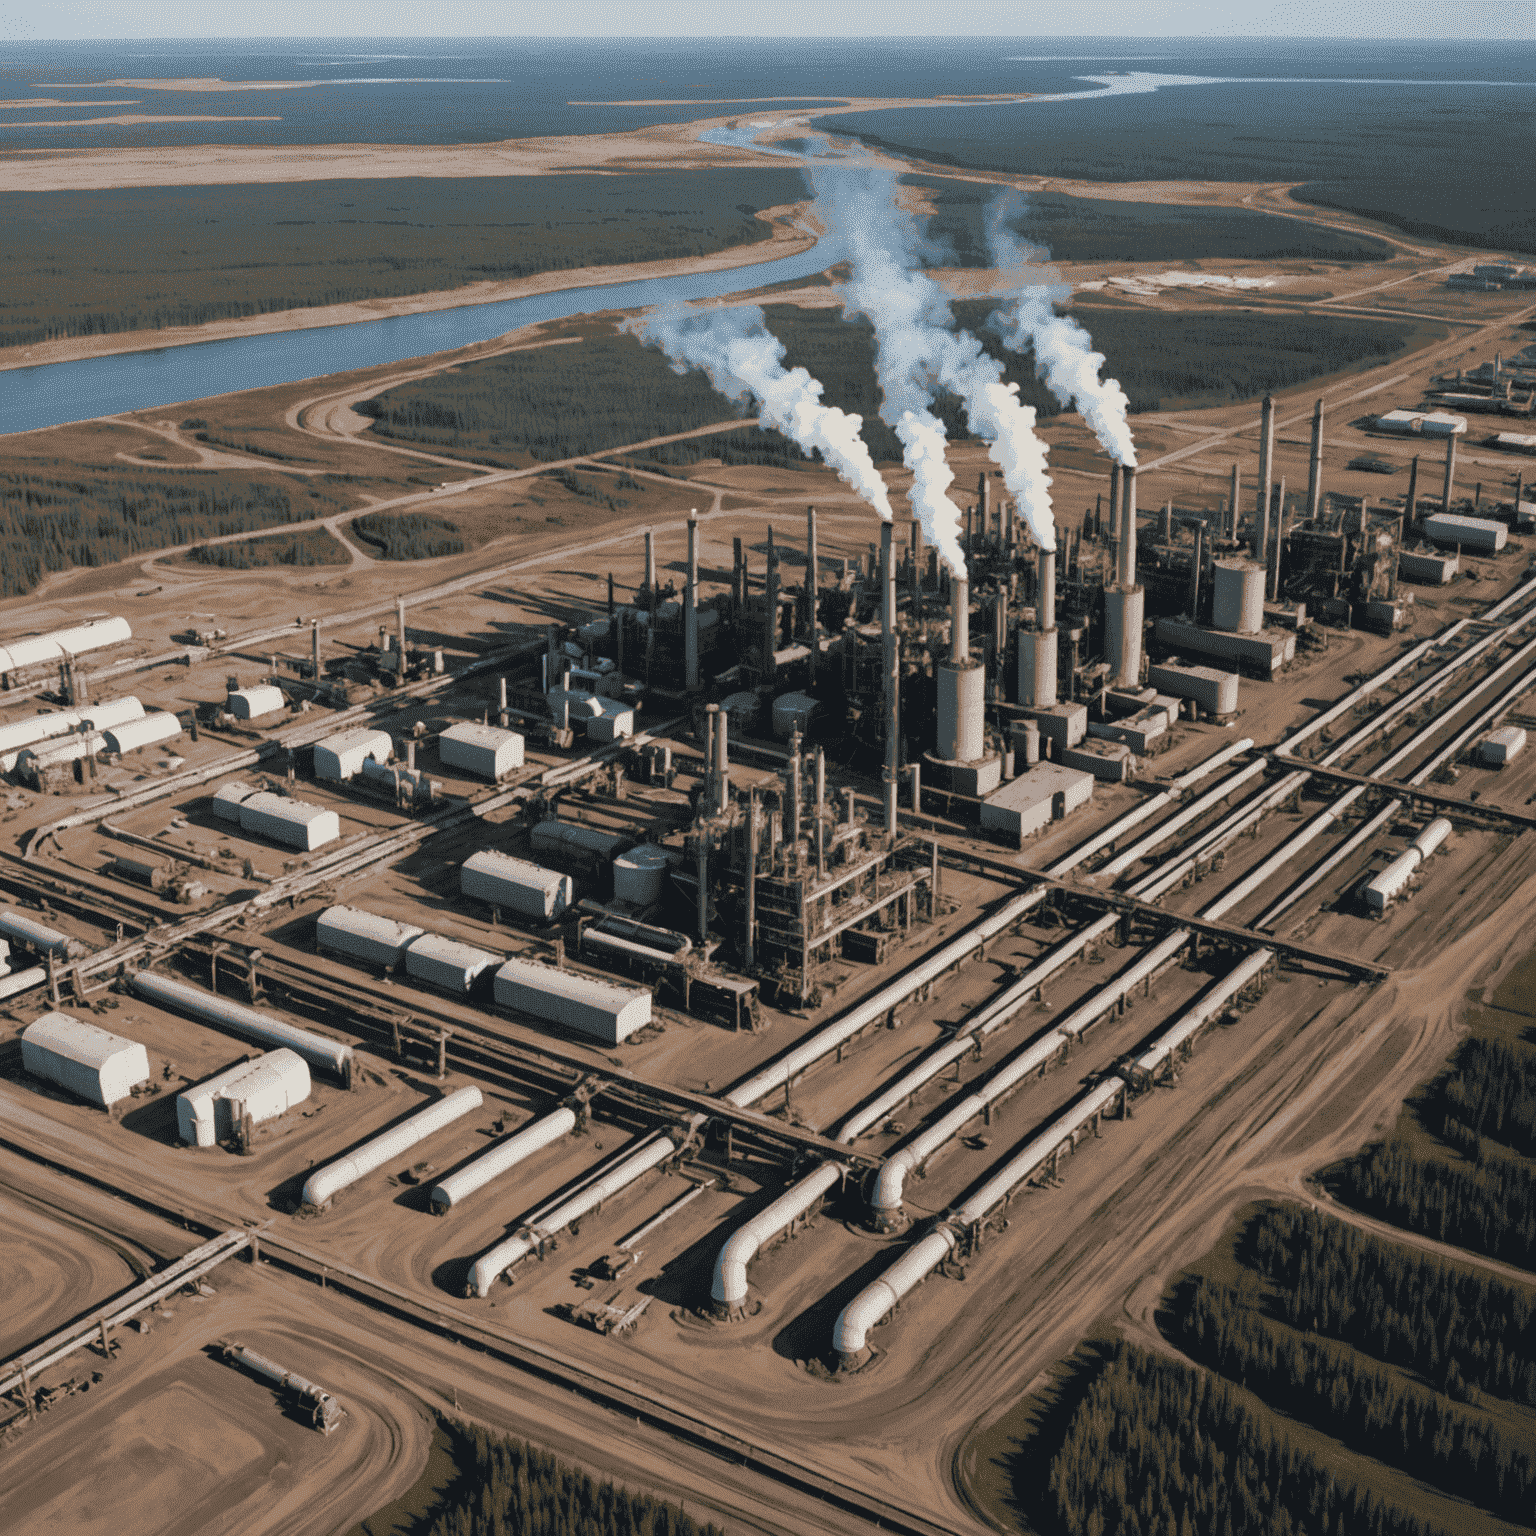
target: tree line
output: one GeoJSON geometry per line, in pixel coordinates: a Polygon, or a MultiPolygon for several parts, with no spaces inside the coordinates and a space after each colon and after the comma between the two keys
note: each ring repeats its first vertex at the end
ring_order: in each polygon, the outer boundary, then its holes
{"type": "Polygon", "coordinates": [[[226,543],[196,545],[187,551],[186,559],[190,562],[222,569],[245,570],[279,565],[302,567],[349,564],[349,554],[323,527],[270,538],[231,541],[226,543]]]}
{"type": "Polygon", "coordinates": [[[1293,1446],[1221,1379],[1122,1342],[1097,1374],[1070,1419],[1049,1469],[1049,1489],[1059,1536],[1441,1536],[1437,1528],[1349,1482],[1293,1446]]]}
{"type": "Polygon", "coordinates": [[[1439,1112],[1442,1137],[1451,1145],[1475,1158],[1484,1135],[1527,1156],[1536,1155],[1536,1050],[1487,1038],[1471,1038],[1459,1049],[1453,1069],[1433,1088],[1432,1100],[1439,1112]]]}
{"type": "Polygon", "coordinates": [[[376,558],[388,561],[402,561],[432,558],[464,552],[467,546],[456,523],[436,515],[413,513],[365,513],[351,520],[352,532],[370,547],[376,558]]]}
{"type": "MultiPolygon", "coordinates": [[[[1536,1463],[1526,1451],[1506,1443],[1487,1416],[1455,1405],[1449,1397],[1366,1360],[1349,1347],[1321,1341],[1282,1328],[1240,1301],[1230,1289],[1203,1277],[1186,1288],[1177,1305],[1173,1337],[1188,1354],[1259,1395],[1278,1410],[1313,1426],[1350,1447],[1510,1520],[1528,1525],[1536,1515],[1536,1463]]],[[[1459,1390],[1459,1372],[1453,1360],[1447,1370],[1447,1386],[1459,1390]]]]}
{"type": "Polygon", "coordinates": [[[1452,1264],[1389,1242],[1309,1207],[1267,1206],[1246,1232],[1240,1255],[1270,1282],[1273,1304],[1289,1325],[1341,1341],[1388,1363],[1412,1370],[1452,1392],[1470,1387],[1536,1406],[1536,1294],[1481,1271],[1452,1264]]]}

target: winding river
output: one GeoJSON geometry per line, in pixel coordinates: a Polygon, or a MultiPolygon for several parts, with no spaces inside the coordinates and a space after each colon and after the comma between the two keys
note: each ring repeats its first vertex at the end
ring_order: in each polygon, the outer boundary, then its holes
{"type": "Polygon", "coordinates": [[[296,330],[127,353],[0,372],[0,434],[15,433],[413,359],[490,340],[526,325],[604,311],[723,297],[772,283],[807,278],[841,260],[839,244],[825,237],[801,253],[728,269],[555,291],[513,299],[320,328],[296,330]]]}

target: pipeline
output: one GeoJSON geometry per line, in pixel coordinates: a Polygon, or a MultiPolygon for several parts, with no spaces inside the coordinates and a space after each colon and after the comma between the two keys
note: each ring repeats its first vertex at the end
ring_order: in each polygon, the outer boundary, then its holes
{"type": "Polygon", "coordinates": [[[575,1110],[563,1107],[529,1124],[435,1185],[430,1193],[430,1205],[435,1214],[441,1215],[498,1176],[573,1130],[578,1122],[575,1110]]]}
{"type": "Polygon", "coordinates": [[[846,1167],[830,1161],[823,1164],[733,1233],[722,1248],[717,1258],[711,1292],[715,1313],[722,1317],[737,1317],[745,1310],[748,1295],[747,1267],[764,1244],[792,1225],[845,1176],[846,1167]]]}

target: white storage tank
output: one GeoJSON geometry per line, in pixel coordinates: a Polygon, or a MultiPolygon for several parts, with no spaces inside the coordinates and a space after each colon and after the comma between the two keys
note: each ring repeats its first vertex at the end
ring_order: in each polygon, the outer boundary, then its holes
{"type": "Polygon", "coordinates": [[[314,772],[317,779],[335,782],[347,782],[359,773],[363,761],[370,758],[379,764],[387,763],[392,755],[393,743],[389,733],[366,727],[358,727],[323,739],[314,746],[314,772]]]}
{"type": "Polygon", "coordinates": [[[1452,831],[1452,824],[1447,818],[1436,818],[1430,822],[1414,840],[1413,845],[1426,861],[1445,841],[1452,831]]]}
{"type": "Polygon", "coordinates": [[[158,711],[146,715],[141,719],[113,726],[104,731],[107,750],[120,756],[178,738],[182,732],[181,723],[177,716],[168,712],[158,711]]]}
{"type": "Polygon", "coordinates": [[[608,1045],[615,1045],[651,1021],[651,991],[605,982],[522,959],[510,959],[495,973],[493,998],[498,1006],[521,1012],[587,1034],[608,1045]]]}
{"type": "Polygon", "coordinates": [[[573,902],[574,890],[571,876],[546,869],[535,863],[493,850],[482,850],[464,862],[461,868],[461,894],[530,919],[547,922],[559,916],[573,902]]]}
{"type": "Polygon", "coordinates": [[[399,962],[409,944],[426,932],[422,928],[376,915],[345,905],[335,905],[320,913],[316,923],[317,948],[355,960],[390,968],[399,962]]]}
{"type": "Polygon", "coordinates": [[[133,1087],[149,1080],[150,1070],[145,1046],[92,1024],[57,1012],[47,1012],[27,1027],[21,1037],[24,1070],[54,1083],[95,1104],[106,1107],[129,1096],[133,1087]]]}
{"type": "Polygon", "coordinates": [[[254,787],[242,781],[229,781],[220,787],[212,797],[212,811],[216,817],[236,824],[240,823],[240,806],[257,793],[254,787]]]}
{"type": "Polygon", "coordinates": [[[818,702],[807,694],[796,692],[781,695],[775,699],[772,708],[772,730],[776,738],[787,741],[796,729],[803,735],[807,732],[812,719],[819,707],[818,702]]]}
{"type": "Polygon", "coordinates": [[[1223,558],[1213,562],[1214,573],[1212,623],[1217,630],[1255,635],[1263,627],[1265,574],[1262,566],[1250,560],[1223,558]]]}
{"type": "Polygon", "coordinates": [[[1503,550],[1507,541],[1508,530],[1505,524],[1485,519],[1446,513],[1436,513],[1423,518],[1423,529],[1426,538],[1435,543],[1446,546],[1455,545],[1478,554],[1490,555],[1503,550]]]}
{"type": "Polygon", "coordinates": [[[237,720],[256,720],[282,711],[286,708],[284,697],[280,689],[273,685],[259,685],[253,687],[228,691],[226,705],[227,712],[237,720]]]}
{"type": "Polygon", "coordinates": [[[1494,731],[1480,744],[1479,755],[1484,765],[1492,767],[1502,767],[1520,753],[1526,744],[1527,734],[1524,728],[1509,726],[1494,731]]]}
{"type": "Polygon", "coordinates": [[[410,976],[458,994],[467,994],[482,974],[499,963],[497,957],[472,946],[427,931],[410,942],[405,949],[405,969],[410,976]]]}
{"type": "Polygon", "coordinates": [[[641,907],[651,906],[662,898],[670,862],[664,850],[653,844],[642,844],[614,858],[612,865],[615,901],[627,901],[641,907]]]}
{"type": "Polygon", "coordinates": [[[498,781],[524,765],[524,738],[516,732],[474,722],[460,722],[443,731],[438,740],[440,759],[444,766],[459,768],[492,781],[498,781]]]}
{"type": "Polygon", "coordinates": [[[239,805],[239,821],[243,831],[255,833],[278,843],[305,851],[311,851],[338,839],[340,835],[339,819],[335,811],[264,791],[252,795],[239,805]]]}
{"type": "Polygon", "coordinates": [[[294,1051],[285,1047],[236,1065],[178,1094],[176,1102],[179,1134],[185,1143],[201,1147],[211,1146],[234,1135],[247,1114],[253,1125],[273,1119],[310,1097],[311,1079],[307,1063],[294,1051]]]}
{"type": "Polygon", "coordinates": [[[63,933],[13,909],[0,908],[0,938],[41,954],[52,954],[59,958],[72,958],[85,952],[84,946],[63,933]]]}

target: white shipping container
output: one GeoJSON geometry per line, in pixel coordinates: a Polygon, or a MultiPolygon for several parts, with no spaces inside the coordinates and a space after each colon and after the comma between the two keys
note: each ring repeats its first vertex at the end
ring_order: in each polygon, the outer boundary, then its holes
{"type": "Polygon", "coordinates": [[[316,941],[319,948],[365,962],[390,967],[398,963],[410,943],[425,932],[422,928],[376,915],[345,905],[337,905],[326,909],[316,920],[316,941]]]}
{"type": "Polygon", "coordinates": [[[524,765],[525,738],[515,732],[475,722],[460,722],[441,732],[438,741],[440,759],[444,766],[460,768],[493,781],[498,781],[524,765]]]}
{"type": "Polygon", "coordinates": [[[340,837],[339,819],[335,811],[263,791],[252,795],[239,805],[239,821],[243,831],[252,832],[289,847],[310,852],[340,837]]]}
{"type": "Polygon", "coordinates": [[[254,720],[283,711],[286,707],[284,697],[280,689],[272,685],[260,685],[248,688],[233,690],[227,694],[226,707],[228,713],[238,720],[254,720]]]}
{"type": "Polygon", "coordinates": [[[461,894],[527,918],[547,922],[560,915],[573,901],[574,887],[570,877],[525,860],[492,850],[482,850],[464,862],[461,868],[461,894]]]}
{"type": "Polygon", "coordinates": [[[30,1073],[53,1082],[104,1108],[129,1096],[133,1087],[148,1080],[151,1073],[144,1045],[58,1012],[47,1012],[26,1028],[21,1037],[23,1067],[30,1073]]]}
{"type": "Polygon", "coordinates": [[[293,1049],[281,1048],[250,1061],[240,1063],[177,1095],[178,1130],[182,1140],[190,1145],[211,1146],[233,1135],[247,1113],[254,1125],[273,1119],[310,1097],[311,1079],[307,1063],[293,1049]]]}
{"type": "Polygon", "coordinates": [[[405,951],[405,968],[410,976],[459,994],[467,994],[482,974],[499,963],[498,957],[477,948],[427,931],[410,942],[405,951]]]}
{"type": "Polygon", "coordinates": [[[608,1045],[615,1045],[651,1021],[651,994],[648,989],[620,986],[522,959],[510,959],[495,973],[493,998],[498,1006],[521,1012],[591,1036],[608,1045]]]}
{"type": "Polygon", "coordinates": [[[1489,520],[1446,513],[1435,513],[1423,519],[1423,529],[1426,537],[1434,543],[1447,546],[1454,545],[1482,554],[1493,554],[1503,550],[1507,541],[1508,530],[1505,524],[1489,520]]]}
{"type": "Polygon", "coordinates": [[[183,730],[178,716],[167,712],[159,711],[145,715],[142,719],[116,725],[104,731],[107,750],[120,756],[179,737],[183,730]]]}
{"type": "Polygon", "coordinates": [[[388,733],[367,727],[359,727],[325,738],[314,746],[314,770],[316,778],[324,781],[347,782],[359,772],[363,761],[369,758],[381,764],[389,762],[394,745],[388,733]]]}
{"type": "Polygon", "coordinates": [[[1483,763],[1488,766],[1502,767],[1520,753],[1526,744],[1527,732],[1521,727],[1505,727],[1491,733],[1480,745],[1479,754],[1483,763]]]}
{"type": "Polygon", "coordinates": [[[1369,909],[1379,912],[1384,910],[1402,891],[1424,858],[1417,847],[1410,847],[1402,853],[1368,883],[1365,889],[1366,904],[1369,909]]]}

